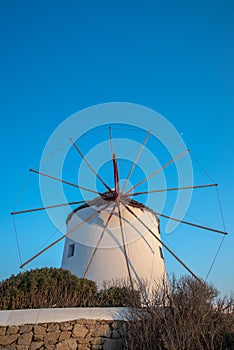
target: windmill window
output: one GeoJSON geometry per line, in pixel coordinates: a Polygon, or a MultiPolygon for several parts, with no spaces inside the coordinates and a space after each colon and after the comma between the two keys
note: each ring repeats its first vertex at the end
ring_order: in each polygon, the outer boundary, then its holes
{"type": "Polygon", "coordinates": [[[159,247],[160,256],[163,260],[164,258],[163,252],[161,247],[159,247]]]}
{"type": "Polygon", "coordinates": [[[75,250],[75,244],[73,243],[74,244],[70,244],[68,248],[68,257],[70,257],[74,256],[75,250]]]}

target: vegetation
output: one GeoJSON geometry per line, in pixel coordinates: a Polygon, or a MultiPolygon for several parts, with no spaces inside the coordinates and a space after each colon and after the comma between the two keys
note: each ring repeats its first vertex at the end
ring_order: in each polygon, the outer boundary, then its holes
{"type": "Polygon", "coordinates": [[[217,290],[212,285],[202,284],[191,278],[185,277],[178,279],[173,278],[169,286],[165,285],[163,290],[155,289],[154,297],[150,301],[144,300],[144,304],[141,303],[139,290],[132,290],[126,283],[114,282],[110,286],[105,285],[98,291],[95,282],[76,277],[66,270],[53,268],[44,268],[24,272],[0,282],[0,309],[4,310],[9,309],[64,307],[116,306],[132,306],[131,322],[126,327],[125,350],[234,350],[234,304],[232,298],[221,298],[217,290]]]}
{"type": "Polygon", "coordinates": [[[72,307],[110,306],[131,306],[140,301],[140,295],[138,291],[133,292],[126,286],[110,287],[109,289],[105,287],[100,291],[97,290],[96,282],[91,281],[83,278],[79,278],[72,274],[68,271],[61,268],[42,268],[20,273],[16,276],[12,275],[10,278],[0,282],[0,309],[3,310],[12,309],[10,310],[31,308],[72,307]]]}
{"type": "Polygon", "coordinates": [[[129,323],[129,327],[126,339],[126,349],[131,350],[214,350],[222,349],[227,350],[234,350],[234,306],[232,298],[220,298],[217,291],[214,287],[207,284],[203,285],[192,278],[187,277],[183,277],[177,281],[174,277],[169,286],[159,294],[139,313],[139,310],[132,315],[135,321],[129,323]]]}

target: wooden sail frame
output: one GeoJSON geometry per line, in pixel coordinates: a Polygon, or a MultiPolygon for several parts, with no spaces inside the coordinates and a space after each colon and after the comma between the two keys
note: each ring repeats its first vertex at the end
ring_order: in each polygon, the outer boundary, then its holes
{"type": "MultiPolygon", "coordinates": [[[[115,190],[111,189],[109,185],[102,179],[86,158],[72,138],[69,139],[88,167],[106,188],[111,196],[107,196],[100,192],[90,189],[42,172],[32,169],[29,171],[39,175],[47,177],[55,181],[61,182],[70,186],[75,187],[100,196],[108,202],[94,213],[85,219],[71,230],[67,232],[26,261],[20,265],[21,268],[25,266],[58,243],[86,223],[109,207],[113,203],[113,208],[108,216],[100,237],[84,272],[84,278],[86,276],[105,233],[108,227],[112,217],[116,209],[118,214],[122,240],[122,244],[130,283],[133,289],[133,282],[129,260],[127,253],[125,237],[120,206],[123,205],[125,209],[141,223],[166,250],[199,282],[203,283],[201,279],[159,238],[155,234],[131,209],[127,199],[138,195],[163,192],[172,191],[176,191],[192,189],[199,189],[219,186],[216,184],[208,184],[192,186],[177,187],[151,190],[149,191],[133,192],[136,188],[175,162],[189,152],[188,149],[178,155],[159,168],[126,191],[125,189],[143,150],[151,134],[151,131],[149,131],[139,150],[126,178],[122,189],[120,189],[117,157],[114,151],[112,133],[111,127],[109,127],[109,138],[112,157],[114,178],[115,190]]],[[[79,204],[84,203],[92,205],[92,200],[84,201],[79,201],[52,205],[39,208],[26,209],[10,213],[14,215],[62,207],[62,206],[79,204]]],[[[227,232],[204,226],[195,224],[190,222],[171,217],[162,213],[155,212],[155,215],[181,223],[203,229],[226,235],[227,232]]]]}

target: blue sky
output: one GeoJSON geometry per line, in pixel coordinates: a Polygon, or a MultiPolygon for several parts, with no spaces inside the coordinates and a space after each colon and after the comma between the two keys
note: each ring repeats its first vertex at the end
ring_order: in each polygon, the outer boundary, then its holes
{"type": "MultiPolygon", "coordinates": [[[[49,136],[60,123],[72,114],[86,107],[100,103],[116,101],[132,102],[150,107],[165,116],[180,132],[188,146],[220,186],[220,192],[229,235],[226,239],[210,278],[220,290],[228,292],[234,289],[233,246],[233,139],[234,117],[234,5],[232,0],[196,1],[121,1],[116,2],[104,1],[20,1],[14,0],[0,3],[1,63],[1,159],[2,163],[1,180],[1,190],[0,279],[19,272],[19,261],[10,213],[13,209],[30,167],[38,167],[42,151],[49,136]]],[[[36,205],[39,194],[37,178],[31,184],[31,190],[24,194],[24,200],[30,198],[29,204],[36,205]]],[[[58,265],[61,257],[55,250],[42,264],[58,265]]],[[[199,254],[190,261],[196,269],[196,262],[203,259],[199,254]]],[[[208,258],[204,257],[204,264],[208,265],[208,258]]],[[[207,215],[212,217],[207,204],[207,215]]],[[[206,274],[199,266],[199,273],[206,274]]]]}

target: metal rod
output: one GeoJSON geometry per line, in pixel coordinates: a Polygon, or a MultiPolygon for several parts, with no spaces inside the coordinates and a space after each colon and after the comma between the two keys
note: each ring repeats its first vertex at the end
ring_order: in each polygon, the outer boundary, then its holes
{"type": "Polygon", "coordinates": [[[161,213],[156,212],[154,213],[158,215],[159,216],[161,216],[165,218],[170,219],[174,221],[178,222],[192,226],[206,230],[219,233],[222,234],[227,235],[227,232],[226,232],[219,230],[215,229],[200,225],[189,222],[182,220],[177,219],[163,214],[161,213]]]}
{"type": "Polygon", "coordinates": [[[218,184],[204,184],[206,185],[191,186],[179,187],[162,189],[154,190],[144,191],[142,192],[130,193],[126,196],[135,196],[144,194],[153,193],[164,192],[171,191],[182,190],[193,189],[204,188],[209,187],[218,186],[218,184]]]}
{"type": "Polygon", "coordinates": [[[82,186],[77,185],[67,181],[61,179],[44,173],[33,169],[29,169],[31,173],[32,172],[33,172],[38,174],[52,179],[69,185],[77,188],[82,189],[86,191],[91,192],[96,194],[101,195],[101,193],[87,188],[82,186]]]}
{"type": "Polygon", "coordinates": [[[132,165],[127,177],[121,190],[121,192],[125,192],[124,191],[128,182],[133,171],[140,156],[150,136],[152,131],[150,130],[147,135],[139,151],[133,164],[132,165]]]}
{"type": "Polygon", "coordinates": [[[13,215],[25,213],[38,211],[54,208],[66,206],[70,205],[86,203],[89,201],[84,201],[84,200],[82,201],[71,202],[67,203],[54,205],[38,208],[29,209],[13,212],[11,212],[11,215],[13,215]]]}
{"type": "Polygon", "coordinates": [[[119,218],[121,233],[123,246],[125,259],[128,273],[131,286],[132,290],[134,289],[131,273],[129,263],[126,249],[126,245],[124,235],[122,221],[122,219],[120,207],[120,202],[119,198],[117,198],[116,203],[117,203],[119,218]]]}
{"type": "Polygon", "coordinates": [[[82,158],[88,167],[96,176],[102,183],[106,188],[109,191],[113,193],[113,192],[109,186],[107,184],[98,174],[87,160],[84,155],[74,141],[70,136],[70,140],[82,158]]]}
{"type": "Polygon", "coordinates": [[[89,269],[91,265],[98,248],[101,242],[105,232],[108,226],[114,212],[116,207],[116,204],[115,204],[110,214],[109,215],[102,232],[97,244],[93,252],[87,267],[84,273],[83,278],[85,278],[89,269]]]}
{"type": "Polygon", "coordinates": [[[127,191],[124,193],[125,195],[129,193],[134,189],[149,179],[157,174],[165,168],[176,161],[177,160],[183,156],[190,151],[188,150],[187,150],[183,152],[168,162],[160,168],[156,170],[156,171],[152,173],[148,176],[146,177],[142,180],[127,191]]]}
{"type": "Polygon", "coordinates": [[[106,206],[92,214],[92,215],[85,219],[79,224],[65,234],[55,241],[53,242],[43,249],[36,254],[21,265],[20,268],[22,268],[39,256],[50,248],[58,243],[66,237],[70,235],[73,232],[80,227],[85,223],[92,219],[92,218],[96,216],[102,211],[106,209],[111,203],[108,203],[106,206]]]}
{"type": "Polygon", "coordinates": [[[173,252],[165,243],[160,240],[157,236],[142,220],[122,201],[121,201],[122,203],[129,212],[145,227],[154,237],[174,258],[192,275],[195,279],[203,285],[205,285],[204,284],[199,277],[194,274],[192,270],[173,252]]]}

